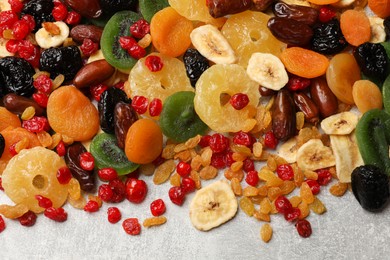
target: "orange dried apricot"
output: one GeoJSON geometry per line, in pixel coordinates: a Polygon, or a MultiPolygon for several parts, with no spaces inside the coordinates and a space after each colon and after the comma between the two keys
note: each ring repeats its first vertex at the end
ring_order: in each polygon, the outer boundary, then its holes
{"type": "Polygon", "coordinates": [[[79,90],[73,86],[63,86],[53,91],[49,97],[47,108],[47,117],[52,129],[56,132],[71,138],[75,141],[86,141],[91,139],[98,131],[100,126],[99,114],[96,108],[86,96],[79,90]]]}
{"type": "Polygon", "coordinates": [[[282,51],[280,58],[286,68],[290,73],[306,78],[314,78],[319,76],[324,75],[329,65],[329,61],[327,57],[323,55],[313,51],[299,47],[291,47],[282,51]]]}
{"type": "Polygon", "coordinates": [[[351,10],[347,10],[341,14],[340,19],[340,27],[343,34],[347,42],[353,46],[357,46],[361,44],[370,40],[371,35],[371,31],[370,22],[367,16],[364,11],[351,10]]]}
{"type": "Polygon", "coordinates": [[[369,110],[372,109],[376,108],[381,109],[383,105],[382,94],[378,86],[374,83],[368,80],[358,80],[353,84],[352,91],[352,95],[355,103],[358,109],[361,113],[364,113],[369,110]]]}
{"type": "Polygon", "coordinates": [[[10,126],[15,127],[20,127],[21,125],[21,123],[17,115],[14,114],[8,110],[4,107],[0,107],[0,131],[1,131],[10,126]]]}
{"type": "Polygon", "coordinates": [[[373,11],[373,13],[382,18],[386,18],[386,17],[390,16],[390,1],[388,0],[368,0],[368,4],[369,8],[373,11]]]}
{"type": "Polygon", "coordinates": [[[175,57],[179,56],[184,53],[191,43],[190,34],[193,29],[193,25],[191,21],[177,13],[172,7],[166,7],[155,14],[152,19],[150,25],[150,32],[152,36],[152,42],[155,48],[161,53],[167,55],[171,57],[175,57]]]}
{"type": "Polygon", "coordinates": [[[125,151],[127,158],[131,161],[135,163],[142,164],[146,164],[151,162],[157,158],[161,154],[163,146],[163,135],[161,129],[158,124],[154,121],[150,119],[143,118],[136,121],[129,129],[126,137],[125,146],[125,151]]]}

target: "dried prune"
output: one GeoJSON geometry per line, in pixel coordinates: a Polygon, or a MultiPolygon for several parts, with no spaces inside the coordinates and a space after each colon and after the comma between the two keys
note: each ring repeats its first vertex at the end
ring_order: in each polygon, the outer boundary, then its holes
{"type": "Polygon", "coordinates": [[[93,171],[88,171],[83,169],[80,165],[80,155],[85,152],[87,152],[86,148],[79,142],[76,142],[71,145],[67,147],[66,153],[64,157],[65,161],[73,176],[73,177],[77,179],[80,184],[80,188],[84,191],[89,192],[94,191],[96,187],[95,179],[95,175],[93,171]]]}
{"type": "Polygon", "coordinates": [[[275,16],[293,19],[307,24],[310,25],[314,24],[317,20],[318,16],[319,13],[317,9],[310,7],[306,6],[294,5],[290,5],[286,3],[282,2],[277,2],[272,6],[272,10],[275,16]]]}
{"type": "Polygon", "coordinates": [[[3,136],[3,135],[0,134],[0,157],[1,157],[4,151],[5,147],[5,140],[3,136]]]}
{"type": "Polygon", "coordinates": [[[189,78],[192,86],[195,87],[195,85],[202,73],[210,67],[208,60],[204,57],[195,49],[189,49],[184,53],[183,58],[183,59],[185,66],[187,75],[189,78]]]}
{"type": "Polygon", "coordinates": [[[43,51],[40,58],[40,70],[49,72],[51,77],[54,78],[60,74],[62,74],[65,76],[65,80],[72,80],[76,74],[82,67],[83,63],[81,56],[81,52],[77,46],[69,46],[67,47],[50,48],[43,51]]]}
{"type": "Polygon", "coordinates": [[[385,79],[387,75],[388,66],[389,62],[385,49],[381,44],[367,42],[362,44],[358,46],[354,49],[353,54],[361,70],[366,76],[381,80],[385,79]]]}
{"type": "Polygon", "coordinates": [[[22,96],[31,96],[35,89],[33,85],[33,76],[35,72],[34,68],[25,60],[21,58],[17,57],[13,57],[9,56],[0,59],[0,86],[1,90],[0,92],[3,96],[8,93],[15,93],[22,96]]]}
{"type": "Polygon", "coordinates": [[[35,25],[34,32],[41,28],[43,22],[53,22],[54,20],[53,16],[52,15],[52,11],[54,7],[54,4],[52,0],[32,0],[30,1],[26,1],[26,3],[23,8],[21,12],[21,16],[28,14],[33,16],[35,21],[35,25]]]}
{"type": "Polygon", "coordinates": [[[110,134],[114,134],[115,132],[114,116],[116,104],[120,102],[130,103],[131,102],[124,91],[114,87],[109,88],[101,94],[100,100],[98,104],[99,115],[100,119],[100,125],[103,131],[110,134]]]}
{"type": "Polygon", "coordinates": [[[388,17],[384,19],[383,24],[386,35],[386,38],[389,39],[390,37],[390,17],[388,17]]]}
{"type": "Polygon", "coordinates": [[[273,17],[269,19],[269,20],[267,25],[272,34],[279,40],[285,43],[296,46],[304,46],[310,43],[311,39],[313,35],[313,32],[310,26],[302,22],[293,19],[281,17],[273,17]]]}
{"type": "Polygon", "coordinates": [[[135,3],[138,1],[130,0],[100,0],[100,5],[102,9],[105,14],[112,15],[117,12],[119,11],[126,10],[134,10],[135,8],[135,3]]]}
{"type": "Polygon", "coordinates": [[[314,26],[313,31],[313,36],[311,42],[311,48],[315,51],[324,54],[335,54],[341,52],[348,44],[345,39],[341,31],[339,22],[337,19],[333,19],[326,23],[322,23],[314,26]]]}

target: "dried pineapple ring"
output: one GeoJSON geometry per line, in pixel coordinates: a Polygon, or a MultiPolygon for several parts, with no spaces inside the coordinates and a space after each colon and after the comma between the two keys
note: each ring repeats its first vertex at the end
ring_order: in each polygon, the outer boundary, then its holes
{"type": "Polygon", "coordinates": [[[244,68],[236,64],[213,65],[201,75],[196,85],[196,92],[194,100],[194,104],[195,110],[203,122],[204,122],[213,130],[219,132],[237,132],[241,130],[247,132],[251,130],[257,123],[254,117],[256,114],[256,108],[259,102],[260,96],[257,83],[251,80],[247,74],[244,68]],[[238,93],[243,93],[248,95],[249,99],[249,104],[241,110],[237,110],[228,102],[221,102],[221,97],[232,96],[238,93]]]}
{"type": "Polygon", "coordinates": [[[151,100],[154,98],[159,98],[162,102],[167,97],[179,91],[194,91],[186,74],[186,70],[183,62],[176,58],[172,58],[158,53],[152,53],[148,56],[152,55],[160,57],[163,63],[163,68],[159,71],[155,72],[151,72],[145,64],[146,56],[138,61],[129,74],[129,84],[125,84],[125,92],[132,98],[135,96],[144,96],[151,100]]]}
{"type": "Polygon", "coordinates": [[[58,182],[56,175],[58,169],[66,165],[64,160],[54,152],[48,149],[39,146],[29,149],[25,149],[11,159],[3,173],[2,178],[2,185],[7,196],[16,204],[24,204],[32,211],[36,213],[41,213],[44,209],[39,206],[37,201],[34,195],[41,195],[48,198],[52,201],[54,207],[61,207],[67,199],[68,192],[67,185],[63,185],[58,182]]]}

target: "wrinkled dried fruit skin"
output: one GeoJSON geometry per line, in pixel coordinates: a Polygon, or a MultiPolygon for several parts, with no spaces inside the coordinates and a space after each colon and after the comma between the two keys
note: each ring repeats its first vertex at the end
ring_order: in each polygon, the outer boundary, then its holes
{"type": "Polygon", "coordinates": [[[87,18],[96,18],[100,17],[102,13],[102,9],[101,9],[99,0],[64,0],[65,4],[66,4],[75,11],[77,12],[81,15],[87,18]]]}
{"type": "Polygon", "coordinates": [[[288,90],[282,89],[277,95],[275,101],[272,114],[273,118],[272,125],[272,129],[274,134],[277,139],[284,141],[295,135],[296,129],[296,124],[295,105],[292,97],[288,90]]]}
{"type": "Polygon", "coordinates": [[[95,175],[93,171],[87,171],[81,168],[79,156],[83,153],[88,151],[86,149],[80,142],[76,142],[71,145],[67,147],[66,153],[64,157],[66,163],[68,167],[71,171],[74,178],[78,180],[80,184],[80,187],[83,191],[90,192],[94,191],[96,187],[95,179],[95,175]]]}
{"type": "Polygon", "coordinates": [[[274,1],[275,0],[252,0],[253,4],[253,5],[251,9],[252,10],[261,12],[266,10],[274,1]]]}
{"type": "Polygon", "coordinates": [[[54,20],[53,15],[52,17],[52,12],[54,5],[53,1],[51,0],[34,0],[26,2],[21,12],[21,16],[28,14],[33,16],[35,21],[35,27],[33,31],[34,32],[35,32],[40,28],[42,27],[42,23],[45,22],[53,22],[54,20]]]}
{"type": "Polygon", "coordinates": [[[18,95],[13,93],[9,93],[3,97],[3,105],[11,112],[15,114],[22,114],[26,108],[31,106],[34,107],[35,111],[35,115],[39,116],[43,114],[44,113],[44,109],[40,106],[32,99],[21,96],[18,95]]]}
{"type": "Polygon", "coordinates": [[[125,92],[115,87],[111,87],[102,93],[98,106],[100,120],[100,124],[103,131],[110,134],[115,134],[114,113],[115,107],[118,102],[132,103],[127,96],[125,92]]]}
{"type": "Polygon", "coordinates": [[[329,87],[327,83],[325,78],[321,77],[320,78],[316,78],[312,80],[310,88],[310,92],[311,98],[318,108],[320,114],[322,118],[325,118],[332,115],[337,113],[338,109],[338,102],[337,98],[333,93],[329,87]]]}
{"type": "Polygon", "coordinates": [[[115,107],[114,114],[115,131],[115,135],[117,140],[118,146],[123,149],[124,147],[127,132],[131,125],[137,120],[138,120],[138,115],[134,109],[130,104],[123,102],[118,102],[115,107]]]}
{"type": "Polygon", "coordinates": [[[190,80],[192,86],[195,87],[195,85],[202,73],[210,67],[208,60],[204,57],[195,49],[188,49],[183,56],[183,60],[185,65],[187,75],[190,80]]]}
{"type": "Polygon", "coordinates": [[[8,93],[15,93],[19,95],[29,97],[34,93],[35,89],[33,85],[33,76],[35,72],[34,68],[24,59],[17,57],[8,56],[0,59],[0,97],[8,93]]]}
{"type": "Polygon", "coordinates": [[[115,72],[115,68],[109,64],[106,60],[97,60],[92,62],[85,65],[78,71],[73,80],[73,84],[78,88],[88,87],[99,84],[112,76],[115,72]]]}
{"type": "Polygon", "coordinates": [[[82,43],[84,39],[90,39],[94,42],[95,42],[99,43],[100,41],[103,30],[104,29],[98,26],[83,24],[79,24],[72,28],[70,32],[70,36],[74,41],[78,43],[82,43]]]}
{"type": "Polygon", "coordinates": [[[100,4],[102,11],[103,9],[104,14],[112,15],[118,11],[129,10],[135,9],[135,3],[138,3],[138,1],[132,0],[100,0],[100,4]]]}
{"type": "Polygon", "coordinates": [[[311,42],[312,50],[324,54],[335,54],[340,52],[348,46],[348,44],[345,39],[341,31],[339,22],[337,19],[333,19],[327,23],[323,23],[319,24],[313,28],[313,36],[311,42]]]}
{"type": "Polygon", "coordinates": [[[371,211],[377,211],[382,209],[386,205],[388,201],[390,196],[389,187],[389,177],[377,167],[373,165],[366,165],[355,168],[352,173],[351,180],[353,193],[355,197],[364,209],[371,211]]]}
{"type": "Polygon", "coordinates": [[[293,95],[294,101],[296,106],[304,113],[305,117],[305,118],[308,122],[315,123],[319,121],[319,111],[317,107],[313,101],[303,92],[298,93],[296,91],[293,95]]]}
{"type": "Polygon", "coordinates": [[[240,0],[236,1],[222,0],[207,0],[206,3],[209,10],[210,15],[216,18],[222,17],[226,15],[238,13],[242,12],[251,8],[252,4],[252,0],[240,0]]]}
{"type": "Polygon", "coordinates": [[[319,14],[318,10],[311,7],[305,6],[296,5],[292,5],[282,2],[278,2],[273,5],[272,10],[275,16],[277,17],[288,18],[296,20],[304,23],[309,25],[313,25],[317,20],[319,14]]]}
{"type": "Polygon", "coordinates": [[[308,44],[313,36],[313,32],[310,26],[302,22],[287,18],[277,17],[273,17],[269,19],[269,20],[267,25],[272,34],[279,40],[285,43],[296,46],[304,46],[308,44]]]}

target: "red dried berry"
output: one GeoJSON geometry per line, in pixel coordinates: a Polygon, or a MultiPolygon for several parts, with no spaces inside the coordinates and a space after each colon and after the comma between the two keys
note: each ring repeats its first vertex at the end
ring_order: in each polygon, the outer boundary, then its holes
{"type": "Polygon", "coordinates": [[[317,181],[319,185],[323,186],[328,184],[332,179],[332,175],[328,169],[321,169],[316,171],[318,175],[318,177],[317,181]]]}
{"type": "Polygon", "coordinates": [[[294,178],[294,172],[292,167],[288,164],[282,164],[278,166],[277,167],[276,171],[277,173],[279,178],[281,178],[283,180],[290,180],[294,178]]]}
{"type": "Polygon", "coordinates": [[[159,216],[165,213],[166,209],[166,207],[164,201],[161,199],[156,199],[158,200],[154,200],[150,205],[150,209],[153,216],[159,216]]]}
{"type": "Polygon", "coordinates": [[[211,158],[211,165],[216,168],[219,169],[224,169],[226,166],[226,156],[224,154],[220,153],[214,153],[211,158]]]}
{"type": "Polygon", "coordinates": [[[92,96],[95,100],[99,102],[101,97],[101,94],[108,89],[108,86],[102,84],[98,84],[98,85],[91,86],[90,88],[90,92],[92,96]]]}
{"type": "Polygon", "coordinates": [[[249,98],[247,94],[242,93],[238,93],[231,96],[230,101],[229,101],[231,105],[232,105],[234,109],[239,110],[240,110],[247,106],[249,102],[249,98]]]}
{"type": "Polygon", "coordinates": [[[305,78],[294,75],[290,75],[290,76],[289,80],[287,84],[287,88],[291,91],[300,91],[305,89],[310,86],[311,82],[310,79],[305,78]]]}
{"type": "Polygon", "coordinates": [[[320,8],[319,13],[318,19],[322,22],[324,23],[328,22],[333,19],[336,15],[336,12],[331,7],[327,6],[324,6],[320,8]]]}
{"type": "Polygon", "coordinates": [[[80,49],[84,55],[88,57],[92,55],[94,53],[99,49],[99,44],[94,42],[90,39],[84,39],[82,45],[81,44],[80,49]]]}
{"type": "Polygon", "coordinates": [[[111,188],[113,192],[112,198],[111,198],[110,202],[117,203],[118,203],[124,200],[126,196],[126,185],[119,179],[113,179],[115,180],[111,180],[108,184],[111,188]]]}
{"type": "Polygon", "coordinates": [[[278,144],[278,140],[277,139],[272,131],[268,131],[267,133],[266,131],[264,138],[264,142],[265,146],[271,149],[275,149],[278,144]]]}
{"type": "Polygon", "coordinates": [[[70,25],[74,25],[72,26],[79,24],[81,20],[81,15],[78,13],[74,11],[70,11],[69,13],[68,11],[67,18],[66,16],[65,22],[70,25]]]}
{"type": "Polygon", "coordinates": [[[286,220],[290,222],[292,222],[298,219],[301,213],[300,209],[298,208],[291,208],[291,209],[285,212],[284,215],[285,220],[286,220]]]}
{"type": "Polygon", "coordinates": [[[17,142],[12,144],[11,144],[9,148],[9,151],[12,157],[18,154],[16,150],[16,146],[17,142]]]}
{"type": "Polygon", "coordinates": [[[34,93],[32,97],[33,97],[34,101],[40,106],[44,108],[48,107],[47,106],[48,100],[48,95],[43,93],[34,93]]]}
{"type": "Polygon", "coordinates": [[[125,81],[124,83],[124,81],[120,81],[113,86],[115,88],[117,88],[123,90],[124,90],[125,81]]]}
{"type": "Polygon", "coordinates": [[[236,161],[233,158],[233,152],[229,151],[229,152],[224,153],[224,160],[227,167],[229,167],[236,161]]]}
{"type": "Polygon", "coordinates": [[[238,131],[240,132],[235,133],[233,137],[233,143],[240,145],[246,146],[249,147],[253,144],[255,140],[253,136],[250,134],[242,131],[238,131]]]}
{"type": "Polygon", "coordinates": [[[181,184],[182,190],[183,190],[185,194],[191,193],[191,192],[195,191],[196,187],[196,183],[195,182],[192,178],[188,177],[184,177],[182,180],[181,184]]]}
{"type": "Polygon", "coordinates": [[[313,195],[317,195],[320,191],[320,187],[319,183],[315,180],[306,180],[306,182],[309,186],[311,190],[313,195]]]}
{"type": "Polygon", "coordinates": [[[136,40],[133,38],[129,36],[124,36],[119,38],[119,43],[121,47],[122,48],[127,51],[129,55],[136,59],[139,59],[145,56],[146,54],[146,50],[139,46],[136,40]]]}
{"type": "Polygon", "coordinates": [[[185,192],[181,187],[171,187],[168,194],[171,201],[175,204],[181,206],[184,202],[186,193],[185,192]]]}
{"type": "Polygon", "coordinates": [[[63,222],[67,220],[67,212],[62,208],[58,208],[50,207],[45,209],[44,214],[47,218],[51,219],[57,222],[63,222]]]}
{"type": "Polygon", "coordinates": [[[249,171],[246,175],[245,180],[247,183],[248,184],[255,187],[257,186],[259,181],[259,177],[257,171],[249,171]]]}
{"type": "Polygon", "coordinates": [[[120,221],[122,216],[120,210],[116,207],[110,207],[107,209],[108,221],[113,224],[114,224],[120,221]]]}
{"type": "Polygon", "coordinates": [[[243,162],[243,170],[248,173],[248,172],[256,170],[255,169],[255,165],[253,161],[254,160],[252,160],[248,158],[246,158],[243,162]]]}
{"type": "Polygon", "coordinates": [[[28,211],[20,217],[18,218],[19,222],[22,226],[26,226],[28,227],[33,226],[36,222],[37,216],[34,212],[30,211],[28,211]]]}
{"type": "Polygon", "coordinates": [[[6,227],[5,221],[4,220],[2,216],[0,214],[0,233],[4,231],[6,227]]]}
{"type": "Polygon", "coordinates": [[[18,16],[15,12],[11,10],[6,10],[8,11],[1,11],[0,14],[0,27],[7,27],[9,28],[19,19],[18,16]]]}
{"type": "Polygon", "coordinates": [[[46,208],[52,207],[52,201],[48,198],[41,195],[35,195],[35,197],[38,201],[38,205],[43,208],[48,209],[46,208]]]}
{"type": "Polygon", "coordinates": [[[292,209],[292,205],[290,201],[284,196],[279,196],[275,201],[275,207],[278,212],[283,214],[291,210],[292,209]]]}
{"type": "Polygon", "coordinates": [[[112,168],[103,168],[98,170],[98,174],[99,178],[103,181],[110,181],[115,179],[118,178],[118,174],[116,170],[112,168]]]}
{"type": "Polygon", "coordinates": [[[20,13],[22,10],[24,6],[23,2],[19,0],[8,0],[8,2],[10,5],[12,11],[16,13],[20,13]]]}
{"type": "Polygon", "coordinates": [[[162,111],[163,105],[161,100],[157,98],[155,98],[150,102],[149,107],[149,112],[150,116],[155,117],[160,115],[162,111]]]}
{"type": "Polygon", "coordinates": [[[92,213],[93,212],[95,212],[99,210],[99,205],[96,201],[92,200],[89,200],[84,207],[84,211],[92,213]]]}
{"type": "Polygon", "coordinates": [[[297,228],[298,233],[301,237],[305,238],[309,237],[312,233],[312,230],[310,222],[305,219],[301,219],[303,220],[298,220],[296,224],[295,223],[296,230],[297,228]]]}
{"type": "Polygon", "coordinates": [[[163,67],[163,63],[162,59],[158,56],[154,55],[149,55],[145,60],[145,66],[152,72],[156,72],[160,71],[163,67]]]}
{"type": "Polygon", "coordinates": [[[113,190],[110,185],[106,184],[103,184],[99,186],[98,191],[98,196],[102,201],[107,202],[111,202],[112,199],[114,194],[113,190]]]}
{"type": "Polygon", "coordinates": [[[70,170],[67,166],[66,166],[59,168],[57,171],[56,177],[60,184],[64,184],[62,185],[68,184],[72,177],[72,174],[70,170]]]}
{"type": "Polygon", "coordinates": [[[50,130],[50,126],[47,118],[42,116],[35,116],[28,120],[24,120],[22,123],[22,127],[31,132],[36,133],[43,131],[47,131],[46,132],[50,130]]]}
{"type": "Polygon", "coordinates": [[[56,151],[59,156],[64,156],[66,153],[65,143],[61,140],[57,145],[56,147],[56,151]]]}
{"type": "Polygon", "coordinates": [[[38,46],[34,46],[29,40],[23,40],[21,41],[20,41],[18,53],[20,57],[24,59],[30,63],[34,68],[39,68],[40,50],[38,46]]]}
{"type": "Polygon", "coordinates": [[[223,135],[218,133],[216,133],[212,135],[209,143],[211,150],[215,153],[220,153],[226,151],[229,146],[229,139],[223,135]]]}
{"type": "Polygon", "coordinates": [[[137,218],[129,218],[127,219],[126,219],[122,222],[122,226],[126,233],[130,235],[139,235],[141,231],[141,226],[137,218]]]}
{"type": "Polygon", "coordinates": [[[47,94],[51,91],[53,83],[51,79],[48,75],[44,74],[41,74],[34,80],[33,85],[37,90],[43,93],[47,94]]]}
{"type": "Polygon", "coordinates": [[[145,19],[141,19],[137,21],[130,26],[130,33],[131,33],[133,37],[140,39],[150,32],[150,26],[148,22],[145,19]]]}
{"type": "Polygon", "coordinates": [[[84,152],[79,155],[79,159],[81,168],[87,171],[91,171],[95,168],[94,167],[95,164],[93,155],[89,152],[84,152]]]}
{"type": "Polygon", "coordinates": [[[191,165],[188,163],[181,161],[177,164],[176,169],[177,173],[182,177],[184,177],[188,176],[191,172],[191,165]]]}
{"type": "Polygon", "coordinates": [[[2,178],[0,176],[0,190],[4,191],[4,189],[2,185],[2,178]]]}
{"type": "Polygon", "coordinates": [[[132,101],[131,105],[138,114],[143,114],[147,111],[148,105],[148,99],[146,97],[142,96],[134,96],[132,100],[132,101]]]}
{"type": "Polygon", "coordinates": [[[137,203],[141,203],[145,198],[147,194],[148,189],[147,188],[147,184],[142,180],[132,178],[128,178],[126,182],[126,197],[130,202],[137,203]]]}
{"type": "Polygon", "coordinates": [[[11,39],[6,42],[6,49],[8,52],[15,53],[19,50],[19,43],[21,43],[17,40],[11,39]]]}
{"type": "Polygon", "coordinates": [[[200,142],[197,144],[201,147],[204,148],[208,146],[209,146],[211,138],[211,136],[209,135],[204,135],[206,136],[202,136],[200,142]]]}
{"type": "Polygon", "coordinates": [[[21,18],[21,20],[23,20],[27,22],[29,26],[31,32],[34,28],[35,28],[36,24],[33,16],[28,14],[24,15],[21,18]]]}
{"type": "Polygon", "coordinates": [[[14,23],[12,27],[12,33],[13,37],[17,40],[21,40],[25,38],[30,32],[30,26],[27,21],[23,20],[19,20],[14,23]]]}
{"type": "Polygon", "coordinates": [[[52,15],[55,21],[60,21],[64,20],[67,16],[68,15],[68,11],[66,6],[60,2],[58,3],[56,3],[52,11],[52,15]]]}

